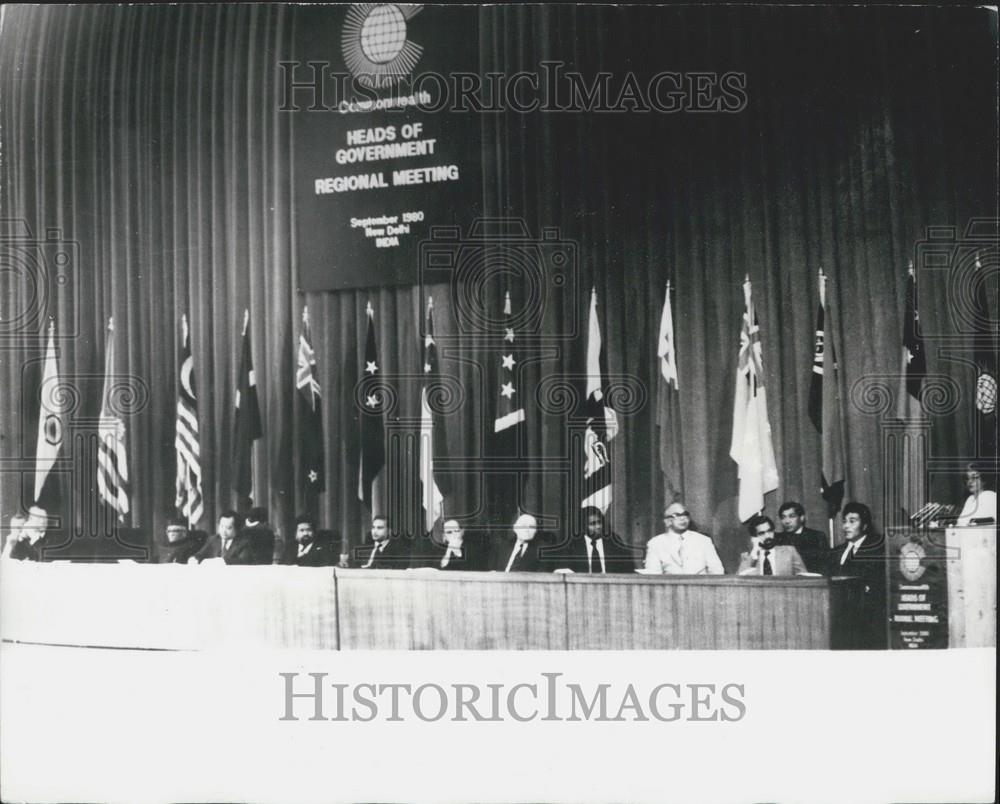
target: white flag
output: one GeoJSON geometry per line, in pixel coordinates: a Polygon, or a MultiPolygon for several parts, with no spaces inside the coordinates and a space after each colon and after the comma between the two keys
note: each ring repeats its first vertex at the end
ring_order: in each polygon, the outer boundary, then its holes
{"type": "Polygon", "coordinates": [[[730,456],[738,464],[739,490],[738,514],[741,521],[746,521],[764,508],[764,495],[778,488],[778,477],[767,410],[766,393],[763,382],[762,349],[758,324],[752,301],[751,283],[748,277],[743,285],[746,308],[743,318],[736,382],[732,436],[730,456]]]}

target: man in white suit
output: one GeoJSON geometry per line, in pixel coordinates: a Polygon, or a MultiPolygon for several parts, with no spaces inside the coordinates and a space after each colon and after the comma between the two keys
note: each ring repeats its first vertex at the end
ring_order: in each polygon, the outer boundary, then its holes
{"type": "Polygon", "coordinates": [[[775,544],[775,525],[769,517],[759,515],[749,520],[748,527],[751,533],[751,551],[742,553],[738,574],[742,575],[783,576],[800,575],[808,571],[796,548],[786,544],[781,545],[775,544]]]}
{"type": "Polygon", "coordinates": [[[664,518],[667,528],[666,532],[654,536],[648,543],[645,561],[646,573],[695,575],[700,574],[724,574],[723,566],[712,541],[708,536],[689,529],[690,515],[682,502],[674,502],[665,509],[664,518]]]}

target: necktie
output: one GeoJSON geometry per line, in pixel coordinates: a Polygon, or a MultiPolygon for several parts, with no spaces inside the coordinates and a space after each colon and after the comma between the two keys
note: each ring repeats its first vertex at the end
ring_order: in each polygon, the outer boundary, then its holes
{"type": "Polygon", "coordinates": [[[602,570],[600,558],[598,551],[598,538],[594,538],[590,540],[591,553],[590,556],[590,574],[600,574],[602,570]]]}
{"type": "Polygon", "coordinates": [[[515,545],[507,566],[505,572],[509,572],[516,569],[516,565],[525,552],[527,546],[527,542],[520,542],[515,545]]]}
{"type": "Polygon", "coordinates": [[[373,549],[368,561],[363,568],[371,568],[376,558],[380,551],[380,545],[376,544],[373,549]]]}
{"type": "Polygon", "coordinates": [[[684,539],[682,535],[679,539],[678,551],[677,555],[678,557],[678,561],[682,574],[684,571],[684,539]]]}
{"type": "Polygon", "coordinates": [[[853,553],[854,546],[853,543],[848,543],[847,547],[841,557],[840,564],[842,567],[848,561],[853,553]]]}
{"type": "Polygon", "coordinates": [[[770,550],[765,550],[764,553],[762,574],[766,576],[774,575],[773,570],[770,558],[770,550]]]}

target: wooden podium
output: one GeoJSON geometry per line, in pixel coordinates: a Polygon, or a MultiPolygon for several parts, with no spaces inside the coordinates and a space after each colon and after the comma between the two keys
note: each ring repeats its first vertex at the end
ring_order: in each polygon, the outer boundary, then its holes
{"type": "Polygon", "coordinates": [[[192,650],[244,647],[335,650],[344,649],[442,650],[823,649],[852,647],[852,579],[716,576],[602,576],[514,573],[348,570],[278,566],[193,566],[181,565],[44,563],[5,561],[0,568],[0,627],[4,641],[135,649],[192,650]]]}
{"type": "Polygon", "coordinates": [[[945,535],[948,558],[947,562],[949,647],[996,647],[997,558],[996,549],[996,525],[953,527],[946,529],[945,535]]]}

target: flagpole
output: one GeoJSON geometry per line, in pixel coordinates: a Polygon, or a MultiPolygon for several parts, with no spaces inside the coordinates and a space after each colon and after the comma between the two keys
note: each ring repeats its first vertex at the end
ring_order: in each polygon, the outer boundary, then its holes
{"type": "MultiPolygon", "coordinates": [[[[249,495],[249,501],[253,504],[257,503],[257,480],[255,468],[255,451],[254,440],[251,440],[250,447],[250,453],[251,487],[249,495]]],[[[245,307],[245,312],[242,333],[243,338],[247,337],[249,318],[249,309],[245,307]]]]}

